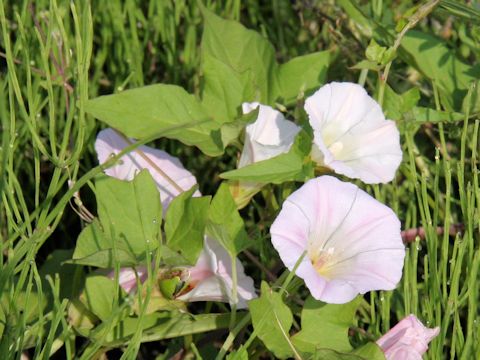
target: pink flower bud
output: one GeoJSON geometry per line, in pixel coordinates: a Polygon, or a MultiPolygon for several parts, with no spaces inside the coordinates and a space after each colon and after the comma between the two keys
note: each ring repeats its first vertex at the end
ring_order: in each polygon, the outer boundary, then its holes
{"type": "Polygon", "coordinates": [[[431,329],[424,326],[415,316],[411,314],[402,320],[391,329],[387,333],[377,340],[377,344],[381,347],[387,360],[421,360],[423,355],[428,349],[428,343],[439,334],[440,328],[438,327],[431,329]]]}

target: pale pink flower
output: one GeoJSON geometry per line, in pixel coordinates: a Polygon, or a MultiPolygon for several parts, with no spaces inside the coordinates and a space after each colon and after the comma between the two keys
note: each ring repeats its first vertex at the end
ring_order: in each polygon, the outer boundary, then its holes
{"type": "Polygon", "coordinates": [[[244,147],[238,164],[238,168],[260,161],[269,159],[278,155],[288,152],[294,141],[295,137],[300,130],[300,128],[292,122],[285,119],[282,113],[268,106],[255,102],[251,103],[243,103],[242,108],[245,115],[259,107],[259,111],[257,119],[254,123],[247,125],[246,129],[244,147]]]}
{"type": "Polygon", "coordinates": [[[270,231],[273,245],[288,269],[292,270],[301,256],[306,253],[296,272],[299,277],[303,278],[313,297],[328,303],[345,303],[351,301],[355,296],[374,290],[393,290],[401,278],[405,252],[400,233],[400,222],[393,211],[373,198],[354,184],[342,182],[330,175],[310,180],[286,199],[279,214],[272,225],[270,231]]]}
{"type": "MultiPolygon", "coordinates": [[[[235,303],[232,297],[232,289],[233,285],[232,274],[232,262],[230,257],[226,250],[215,240],[205,237],[204,248],[200,255],[195,266],[186,268],[189,274],[187,281],[187,287],[188,291],[176,299],[189,302],[200,301],[208,301],[229,302],[231,305],[235,303]]],[[[248,300],[256,297],[253,280],[244,274],[244,269],[239,259],[236,260],[237,283],[237,308],[246,308],[248,300]]]]}
{"type": "MultiPolygon", "coordinates": [[[[137,275],[141,284],[147,279],[148,272],[147,274],[147,268],[144,266],[139,266],[135,268],[125,267],[120,269],[118,277],[119,284],[127,293],[131,293],[136,289],[137,285],[137,275]]],[[[107,274],[107,278],[108,277],[113,280],[115,279],[115,271],[113,270],[107,274]]]]}
{"type": "Polygon", "coordinates": [[[364,88],[357,84],[333,82],[322,87],[306,100],[305,109],[308,114],[310,124],[314,131],[314,141],[312,151],[312,158],[321,165],[331,168],[337,173],[353,178],[357,178],[367,183],[385,183],[392,180],[402,159],[402,152],[399,140],[399,133],[394,121],[386,120],[379,104],[367,94],[364,88]]]}
{"type": "MultiPolygon", "coordinates": [[[[162,205],[165,211],[169,204],[180,192],[179,188],[184,191],[188,190],[198,183],[195,177],[190,172],[186,170],[178,159],[161,150],[146,146],[139,146],[137,149],[141,151],[149,160],[148,162],[140,153],[135,150],[121,157],[116,164],[105,170],[106,174],[121,180],[132,180],[138,172],[144,169],[148,169],[156,183],[160,194],[162,205]],[[159,172],[156,168],[164,172],[176,185],[172,184],[168,179],[159,172]]],[[[113,129],[109,128],[99,132],[95,143],[95,147],[100,165],[104,163],[112,156],[117,154],[130,144],[113,129]]],[[[200,196],[198,191],[193,195],[200,196]]]]}
{"type": "Polygon", "coordinates": [[[411,314],[398,323],[377,341],[377,343],[382,349],[387,360],[421,360],[423,355],[428,349],[428,343],[439,334],[441,328],[437,327],[432,329],[425,327],[418,319],[415,315],[411,314]]]}

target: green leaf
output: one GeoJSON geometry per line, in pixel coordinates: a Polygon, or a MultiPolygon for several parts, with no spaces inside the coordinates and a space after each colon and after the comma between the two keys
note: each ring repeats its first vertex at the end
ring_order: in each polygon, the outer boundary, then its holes
{"type": "Polygon", "coordinates": [[[4,316],[13,321],[15,325],[18,325],[16,321],[24,321],[28,324],[38,321],[38,316],[40,312],[45,313],[45,311],[49,305],[48,300],[44,293],[34,291],[30,291],[27,297],[27,291],[20,291],[12,304],[9,298],[9,291],[4,291],[0,297],[0,308],[6,309],[8,312],[4,316]],[[22,319],[12,316],[13,313],[18,314],[22,314],[22,319]]]}
{"type": "Polygon", "coordinates": [[[158,239],[162,214],[162,208],[158,191],[155,183],[150,174],[147,170],[143,170],[131,181],[123,181],[104,175],[99,176],[96,181],[96,192],[99,217],[99,221],[95,220],[80,233],[74,253],[72,263],[95,266],[105,268],[112,268],[117,261],[121,266],[133,266],[145,259],[146,252],[154,250],[159,244],[158,239]]]}
{"type": "Polygon", "coordinates": [[[47,316],[51,315],[52,301],[48,299],[44,292],[30,291],[28,295],[26,291],[19,291],[14,299],[10,299],[13,293],[6,289],[0,296],[0,349],[5,349],[17,341],[15,337],[19,334],[18,329],[28,329],[28,331],[24,331],[22,335],[26,336],[22,340],[22,345],[24,349],[34,347],[38,340],[38,334],[45,334],[49,329],[51,322],[46,323],[45,318],[39,320],[39,314],[41,313],[47,316]]]}
{"type": "Polygon", "coordinates": [[[144,255],[146,251],[151,251],[158,246],[158,238],[160,230],[160,224],[162,217],[162,208],[157,187],[148,170],[143,170],[131,181],[123,181],[106,175],[97,178],[95,185],[99,216],[105,235],[119,243],[117,247],[139,257],[144,255]]]}
{"type": "Polygon", "coordinates": [[[296,57],[285,63],[280,65],[278,75],[278,96],[283,99],[282,104],[287,105],[294,103],[300,93],[308,94],[313,90],[315,90],[324,83],[331,58],[331,51],[322,51],[303,56],[296,57]]]}
{"type": "Polygon", "coordinates": [[[248,124],[254,122],[258,116],[259,108],[257,107],[256,109],[240,117],[233,121],[223,124],[220,130],[221,134],[222,143],[226,146],[233,142],[237,139],[240,134],[248,124]]]}
{"type": "Polygon", "coordinates": [[[214,131],[218,129],[221,125],[209,117],[200,102],[182,88],[174,85],[159,84],[125,91],[117,94],[102,96],[88,101],[86,105],[86,111],[98,119],[119,130],[129,137],[139,138],[166,137],[178,140],[187,145],[194,145],[207,155],[216,156],[223,152],[223,147],[220,140],[214,131]]]}
{"type": "Polygon", "coordinates": [[[162,264],[164,264],[169,267],[172,267],[185,266],[187,261],[182,255],[182,254],[175,251],[165,245],[160,245],[160,249],[159,252],[161,256],[161,260],[162,264]]]}
{"type": "Polygon", "coordinates": [[[465,115],[460,113],[444,111],[438,111],[430,108],[422,107],[414,107],[412,110],[412,117],[411,121],[420,124],[428,122],[437,123],[441,122],[446,123],[464,121],[465,115]]]}
{"type": "Polygon", "coordinates": [[[244,102],[258,101],[264,104],[271,104],[279,96],[286,105],[294,102],[300,92],[308,92],[320,86],[325,81],[326,73],[330,60],[330,51],[318,52],[292,59],[286,63],[279,66],[275,60],[275,52],[270,42],[255,31],[249,30],[238,22],[222,19],[202,6],[205,24],[201,47],[202,51],[202,72],[204,76],[204,84],[202,95],[203,103],[213,117],[219,122],[223,123],[232,120],[238,116],[240,106],[244,102]]]}
{"type": "Polygon", "coordinates": [[[71,261],[67,261],[70,263],[107,268],[113,268],[116,261],[122,266],[133,266],[137,264],[137,258],[130,252],[119,248],[119,244],[117,244],[116,252],[113,251],[113,240],[105,234],[98,220],[96,218],[94,221],[82,230],[77,240],[77,243],[71,261]]]}
{"type": "Polygon", "coordinates": [[[204,235],[209,206],[211,197],[191,197],[196,189],[192,188],[191,190],[184,192],[176,197],[170,204],[165,219],[165,225],[166,243],[169,248],[180,253],[186,261],[184,265],[190,264],[194,265],[203,247],[204,235]]]}
{"type": "Polygon", "coordinates": [[[462,103],[462,110],[465,114],[467,112],[471,115],[478,115],[480,112],[480,81],[478,80],[473,83],[471,91],[472,91],[471,96],[465,96],[465,97],[462,103]]]}
{"type": "Polygon", "coordinates": [[[464,4],[457,0],[440,0],[439,7],[443,8],[447,11],[455,15],[456,16],[466,18],[464,19],[477,23],[475,24],[480,24],[480,12],[471,6],[464,4]]]}
{"type": "Polygon", "coordinates": [[[336,3],[345,11],[348,16],[356,25],[358,29],[367,38],[371,38],[373,37],[378,40],[382,41],[386,43],[393,43],[395,39],[395,33],[389,29],[389,31],[385,28],[378,22],[370,16],[365,15],[363,10],[360,5],[359,1],[345,0],[337,0],[336,3]]]}
{"type": "Polygon", "coordinates": [[[313,360],[376,360],[374,359],[366,358],[350,353],[339,352],[332,349],[326,349],[322,348],[320,349],[316,349],[312,356],[311,356],[306,359],[313,360]]]}
{"type": "Polygon", "coordinates": [[[326,304],[309,297],[306,301],[304,305],[301,317],[302,327],[301,331],[296,334],[292,337],[292,341],[298,349],[304,352],[314,353],[316,348],[328,348],[343,352],[348,352],[352,349],[348,337],[348,328],[352,325],[354,316],[360,301],[360,297],[346,304],[326,304]]]}
{"type": "MultiPolygon", "coordinates": [[[[7,336],[3,336],[7,334],[4,334],[5,327],[7,327],[7,331],[10,331],[10,324],[7,323],[7,318],[5,313],[3,309],[4,309],[4,306],[0,306],[0,339],[4,339],[6,340],[7,336]]],[[[0,344],[2,344],[2,341],[0,340],[0,344]]]]}
{"type": "Polygon", "coordinates": [[[368,38],[372,38],[373,34],[374,34],[373,23],[372,19],[367,18],[358,7],[357,2],[350,0],[337,0],[338,5],[340,5],[344,10],[347,13],[348,17],[354,21],[364,36],[368,38]]]}
{"type": "Polygon", "coordinates": [[[367,59],[371,61],[381,65],[385,65],[389,62],[393,60],[396,54],[393,48],[389,48],[381,46],[373,39],[371,39],[370,43],[367,48],[365,54],[367,59]]]}
{"type": "Polygon", "coordinates": [[[85,335],[87,335],[89,331],[93,328],[98,319],[84,304],[79,298],[74,298],[69,302],[67,310],[68,312],[68,319],[69,325],[73,326],[78,333],[85,335]]]}
{"type": "MultiPolygon", "coordinates": [[[[149,342],[178,337],[210,331],[228,328],[230,319],[230,313],[220,314],[211,314],[193,315],[186,313],[175,311],[168,312],[164,311],[149,314],[144,316],[142,322],[143,333],[141,338],[141,342],[149,342]]],[[[123,344],[127,344],[129,340],[134,333],[138,325],[139,318],[129,317],[122,321],[107,337],[103,345],[105,346],[116,347],[123,344]]],[[[237,319],[239,320],[247,314],[244,313],[237,313],[237,319]]]]}
{"type": "Polygon", "coordinates": [[[275,84],[273,79],[276,71],[275,53],[271,44],[256,31],[249,30],[236,21],[222,19],[202,6],[201,9],[205,20],[201,46],[203,61],[203,70],[205,77],[205,85],[202,95],[205,105],[209,108],[211,113],[219,113],[221,117],[220,122],[224,122],[228,119],[232,120],[232,114],[236,114],[236,109],[245,101],[258,101],[262,103],[271,103],[276,90],[274,88],[275,84]]]}
{"type": "Polygon", "coordinates": [[[115,282],[104,276],[94,274],[96,275],[87,276],[85,283],[84,291],[81,297],[81,301],[86,307],[90,311],[103,321],[109,318],[113,308],[113,300],[115,297],[115,282]]]}
{"type": "Polygon", "coordinates": [[[354,354],[368,360],[385,360],[385,356],[383,352],[379,346],[375,343],[373,342],[369,342],[351,352],[354,354]]]}
{"type": "Polygon", "coordinates": [[[252,72],[238,73],[227,64],[207,53],[203,53],[202,72],[204,76],[204,85],[202,93],[202,103],[212,117],[220,123],[227,123],[238,117],[241,112],[241,104],[245,101],[252,101],[255,97],[255,92],[251,85],[254,81],[252,72]]]}
{"type": "Polygon", "coordinates": [[[297,136],[293,145],[289,152],[275,157],[248,165],[239,169],[233,170],[220,174],[220,177],[224,179],[246,181],[254,182],[279,184],[288,181],[303,181],[312,177],[314,173],[314,165],[308,156],[311,148],[311,137],[305,131],[301,131],[297,136]]]}
{"type": "Polygon", "coordinates": [[[59,276],[61,287],[60,285],[59,299],[61,300],[67,298],[71,299],[79,295],[79,284],[83,282],[84,274],[83,270],[77,266],[66,263],[67,261],[71,259],[73,253],[71,249],[67,250],[56,249],[48,255],[46,260],[42,265],[39,271],[39,274],[41,278],[44,289],[48,289],[51,287],[45,277],[50,276],[54,279],[57,274],[59,276]]]}
{"type": "Polygon", "coordinates": [[[359,70],[366,69],[376,71],[378,71],[383,67],[377,63],[378,62],[367,60],[363,60],[351,67],[351,69],[355,69],[359,70]]]}
{"type": "Polygon", "coordinates": [[[444,41],[432,35],[424,33],[419,31],[411,30],[402,38],[400,55],[408,64],[414,67],[429,79],[433,80],[438,86],[441,99],[444,106],[451,111],[460,109],[470,83],[480,77],[480,65],[470,66],[464,63],[458,59],[453,51],[448,48],[444,41]]]}
{"type": "Polygon", "coordinates": [[[209,212],[209,218],[207,226],[207,231],[210,236],[219,241],[222,245],[229,253],[233,257],[248,247],[250,243],[243,220],[238,212],[236,204],[232,197],[227,183],[222,183],[212,201],[209,212]]]}
{"type": "Polygon", "coordinates": [[[412,88],[402,94],[398,94],[391,88],[387,85],[385,90],[385,94],[383,106],[386,118],[394,120],[401,120],[404,114],[412,109],[418,102],[420,98],[420,94],[418,88],[412,88]]]}
{"type": "Polygon", "coordinates": [[[276,357],[281,358],[291,357],[293,353],[292,345],[289,338],[289,331],[293,321],[293,316],[288,306],[284,304],[281,295],[271,290],[266,282],[262,282],[261,289],[261,295],[259,298],[249,301],[248,305],[251,313],[253,326],[258,336],[264,343],[268,349],[274,353],[276,357]]]}
{"type": "Polygon", "coordinates": [[[226,357],[227,360],[248,360],[248,353],[245,347],[242,344],[239,349],[228,354],[226,357]]]}

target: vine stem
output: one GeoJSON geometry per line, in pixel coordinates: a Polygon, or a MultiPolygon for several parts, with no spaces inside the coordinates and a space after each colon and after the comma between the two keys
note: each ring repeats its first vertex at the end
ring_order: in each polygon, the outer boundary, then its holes
{"type": "MultiPolygon", "coordinates": [[[[416,26],[419,21],[429,15],[440,1],[441,0],[432,0],[422,6],[410,17],[408,22],[397,36],[395,41],[393,47],[395,53],[399,47],[404,36],[409,30],[416,26]]],[[[393,58],[392,60],[388,62],[382,75],[381,74],[380,82],[381,80],[379,91],[378,102],[382,107],[384,98],[385,88],[388,78],[390,69],[393,62],[393,58]]]]}
{"type": "Polygon", "coordinates": [[[281,294],[279,295],[283,295],[285,293],[287,288],[289,284],[292,280],[299,266],[305,257],[307,253],[307,251],[304,251],[295,264],[292,270],[288,275],[281,288],[279,292],[281,294]]]}
{"type": "Polygon", "coordinates": [[[237,324],[229,333],[228,337],[227,338],[223,344],[222,347],[216,357],[215,360],[222,360],[225,356],[228,350],[231,346],[236,337],[241,330],[250,323],[251,319],[251,317],[250,313],[247,313],[237,324]]]}
{"type": "Polygon", "coordinates": [[[236,318],[237,305],[238,301],[238,293],[237,289],[238,283],[238,278],[236,264],[237,260],[236,256],[231,256],[232,264],[232,295],[231,293],[232,298],[231,315],[229,329],[232,329],[234,326],[236,318]]]}
{"type": "MultiPolygon", "coordinates": [[[[229,333],[219,352],[214,360],[222,360],[225,356],[232,344],[238,334],[242,328],[249,324],[251,320],[251,315],[249,312],[229,333]]],[[[299,266],[305,257],[308,252],[304,251],[295,264],[291,272],[288,273],[288,275],[284,281],[279,292],[281,296],[285,293],[286,289],[293,278],[299,266]]],[[[254,328],[253,332],[252,332],[247,340],[243,346],[246,350],[257,336],[257,330],[254,328]]],[[[284,277],[284,275],[286,272],[279,277],[272,287],[275,287],[284,277]]],[[[301,359],[300,355],[297,353],[294,347],[292,349],[295,354],[296,359],[301,359]]]]}

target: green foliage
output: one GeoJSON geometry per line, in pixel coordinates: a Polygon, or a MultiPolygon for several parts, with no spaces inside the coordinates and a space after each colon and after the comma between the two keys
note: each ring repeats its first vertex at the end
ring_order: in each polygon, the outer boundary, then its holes
{"type": "Polygon", "coordinates": [[[385,356],[383,352],[379,346],[375,343],[373,342],[369,342],[362,346],[361,346],[353,351],[351,353],[359,356],[365,359],[378,360],[385,360],[385,356]]]}
{"type": "Polygon", "coordinates": [[[466,64],[456,56],[456,54],[446,46],[444,42],[432,35],[411,29],[404,37],[401,43],[401,56],[408,63],[416,68],[429,79],[435,82],[439,89],[443,106],[450,111],[460,110],[462,103],[470,83],[475,80],[480,76],[480,66],[471,66],[466,64]]]}
{"type": "Polygon", "coordinates": [[[148,170],[143,170],[131,181],[127,182],[103,175],[98,177],[96,181],[96,192],[98,207],[99,221],[95,221],[84,229],[80,235],[73,256],[73,261],[78,264],[91,265],[101,267],[113,267],[116,260],[123,266],[137,264],[146,257],[146,252],[152,251],[158,247],[160,232],[160,224],[162,217],[162,208],[158,191],[155,183],[148,170]]]}
{"type": "Polygon", "coordinates": [[[480,11],[474,8],[460,2],[452,0],[441,0],[439,6],[446,10],[450,13],[468,20],[475,21],[478,25],[480,22],[480,11]]]}
{"type": "Polygon", "coordinates": [[[255,31],[249,30],[237,22],[223,19],[202,7],[205,22],[205,26],[202,40],[202,71],[204,75],[203,102],[213,116],[223,122],[227,119],[234,119],[238,112],[239,106],[244,102],[257,101],[264,104],[272,104],[277,98],[281,98],[285,105],[292,104],[299,94],[308,93],[324,83],[330,59],[330,51],[317,52],[303,56],[296,57],[284,64],[278,65],[275,59],[274,49],[270,42],[255,31]]]}
{"type": "Polygon", "coordinates": [[[91,275],[86,278],[83,296],[83,302],[87,309],[97,316],[100,320],[107,320],[110,316],[114,307],[113,300],[119,296],[115,296],[115,283],[106,277],[101,275],[91,275]]]}
{"type": "Polygon", "coordinates": [[[318,89],[319,86],[325,82],[328,67],[332,57],[330,51],[314,52],[307,55],[296,57],[279,66],[278,77],[278,95],[284,105],[292,105],[299,95],[308,94],[314,90],[318,89]]]}
{"type": "Polygon", "coordinates": [[[395,58],[388,51],[421,6],[411,0],[361,2],[338,0],[332,2],[242,1],[209,2],[201,9],[196,1],[118,1],[77,2],[42,0],[0,1],[0,39],[2,76],[0,80],[0,232],[0,352],[5,359],[18,359],[27,351],[32,360],[49,357],[90,359],[114,356],[125,350],[123,358],[150,357],[169,358],[180,352],[186,357],[210,358],[219,352],[233,350],[228,358],[247,359],[249,354],[259,358],[274,356],[263,343],[291,356],[296,349],[304,359],[383,359],[382,352],[373,342],[407,314],[414,313],[429,327],[442,327],[424,358],[480,359],[478,294],[480,259],[478,224],[480,191],[478,174],[478,86],[466,97],[470,85],[479,81],[479,11],[470,3],[440,0],[436,8],[404,35],[395,58]],[[250,328],[250,313],[231,313],[221,304],[189,304],[190,315],[184,303],[164,298],[182,290],[182,280],[175,276],[162,293],[156,278],[147,279],[141,293],[127,295],[113,282],[88,266],[108,268],[145,263],[147,253],[162,266],[191,265],[197,257],[204,225],[234,255],[249,247],[239,260],[254,279],[279,278],[278,258],[268,241],[268,227],[286,196],[297,186],[290,181],[304,181],[315,174],[308,156],[310,140],[302,133],[290,153],[231,172],[245,125],[255,120],[257,111],[242,117],[240,108],[243,101],[261,101],[279,107],[300,124],[305,120],[301,100],[329,80],[359,82],[373,95],[384,86],[383,111],[399,125],[405,157],[394,183],[364,188],[399,214],[404,229],[420,229],[418,238],[408,245],[403,280],[393,292],[372,292],[358,307],[354,325],[363,331],[347,337],[351,319],[329,318],[331,305],[310,309],[311,299],[301,306],[306,290],[298,284],[284,301],[269,289],[257,301],[270,317],[273,305],[279,308],[288,336],[273,345],[266,334],[256,342],[257,327],[250,328]],[[181,158],[184,165],[196,175],[203,194],[212,194],[220,181],[217,177],[276,184],[254,197],[239,214],[225,184],[221,186],[207,213],[207,199],[177,198],[165,215],[165,244],[160,244],[162,216],[158,193],[147,173],[129,183],[108,179],[90,183],[101,173],[91,144],[100,125],[93,116],[139,140],[158,139],[154,144],[181,158]],[[309,312],[329,329],[338,350],[319,344],[324,337],[314,337],[313,323],[289,321],[309,312]],[[99,217],[91,222],[96,200],[99,217]],[[388,80],[384,72],[390,63],[388,80]]]}
{"type": "Polygon", "coordinates": [[[292,325],[293,317],[290,309],[284,303],[280,294],[272,291],[266,282],[262,282],[261,289],[261,296],[257,299],[249,301],[249,309],[251,313],[253,327],[258,336],[265,344],[268,349],[274,353],[276,357],[281,358],[291,357],[293,354],[293,347],[289,338],[289,330],[292,325]]]}
{"type": "Polygon", "coordinates": [[[377,346],[372,343],[371,347],[370,347],[363,352],[358,354],[354,353],[341,353],[334,350],[328,349],[317,349],[313,355],[307,359],[312,360],[383,360],[386,358],[381,351],[377,346]]]}
{"type": "Polygon", "coordinates": [[[417,88],[412,88],[402,94],[397,94],[387,85],[385,93],[384,103],[383,105],[386,118],[396,120],[401,120],[405,114],[412,110],[417,104],[420,98],[419,92],[417,88]]]}
{"type": "Polygon", "coordinates": [[[379,65],[385,65],[389,62],[393,60],[396,54],[394,49],[381,46],[372,38],[369,45],[366,50],[365,55],[368,60],[379,65]]]}
{"type": "Polygon", "coordinates": [[[273,46],[267,40],[255,31],[249,30],[237,22],[223,19],[202,7],[205,24],[202,40],[203,71],[205,79],[205,83],[203,91],[203,101],[210,111],[221,119],[232,119],[237,112],[237,108],[245,101],[258,101],[262,103],[271,103],[274,99],[275,90],[274,74],[277,72],[273,46]]]}
{"type": "Polygon", "coordinates": [[[185,260],[184,265],[194,265],[203,247],[204,238],[204,234],[210,203],[210,197],[191,197],[195,191],[195,187],[191,189],[177,196],[170,204],[165,219],[165,226],[166,244],[170,249],[178,252],[185,260]]]}
{"type": "Polygon", "coordinates": [[[72,257],[72,262],[78,264],[94,266],[105,268],[112,268],[116,262],[123,266],[131,266],[135,265],[137,261],[136,257],[127,250],[122,248],[121,243],[119,244],[105,234],[99,221],[95,219],[92,223],[83,229],[78,238],[76,247],[72,257]]]}
{"type": "Polygon", "coordinates": [[[214,330],[228,328],[229,314],[206,314],[194,315],[173,311],[171,312],[157,312],[144,316],[143,319],[128,317],[109,333],[105,339],[104,346],[116,347],[127,343],[137,326],[139,321],[142,321],[142,327],[144,330],[141,340],[143,342],[150,342],[195,334],[208,332],[214,330]]]}
{"type": "Polygon", "coordinates": [[[128,136],[142,139],[164,137],[178,140],[187,145],[195,145],[206,154],[212,156],[220,155],[224,149],[238,134],[240,130],[236,119],[241,116],[240,107],[243,102],[259,101],[270,105],[279,96],[287,103],[291,103],[299,94],[314,89],[324,82],[330,57],[329,52],[319,52],[296,58],[280,66],[276,62],[273,46],[263,37],[255,31],[248,30],[238,22],[222,19],[204,7],[201,7],[205,23],[201,46],[202,54],[202,71],[204,78],[200,102],[180,87],[173,85],[160,84],[124,91],[118,94],[104,96],[88,101],[86,105],[87,112],[128,136]]]}
{"type": "Polygon", "coordinates": [[[232,257],[234,257],[245,249],[250,246],[250,241],[246,231],[244,223],[242,218],[238,212],[237,207],[230,192],[228,185],[224,182],[220,186],[211,203],[207,226],[207,233],[213,238],[219,241],[232,257]]]}
{"type": "Polygon", "coordinates": [[[53,279],[58,275],[61,285],[59,295],[59,299],[70,298],[79,295],[79,285],[83,283],[84,279],[84,274],[80,266],[68,264],[68,260],[72,259],[73,249],[65,250],[58,249],[51,252],[39,270],[39,274],[43,281],[43,286],[48,289],[48,275],[53,279]]]}
{"type": "Polygon", "coordinates": [[[288,153],[281,154],[269,159],[253,163],[239,169],[229,171],[221,174],[221,177],[225,179],[278,184],[288,181],[304,181],[313,177],[315,164],[310,160],[309,155],[311,147],[312,139],[303,129],[297,136],[294,143],[288,153]]]}
{"type": "Polygon", "coordinates": [[[341,352],[349,352],[352,348],[348,339],[348,330],[352,323],[360,301],[360,297],[346,304],[341,305],[331,304],[326,304],[309,297],[304,304],[301,317],[302,321],[302,330],[292,338],[293,343],[300,351],[314,353],[316,348],[331,348],[341,352]]]}
{"type": "Polygon", "coordinates": [[[188,145],[195,145],[207,154],[213,156],[220,154],[223,148],[217,133],[211,133],[221,126],[208,116],[202,105],[182,88],[174,85],[158,84],[150,86],[124,91],[118,94],[104,96],[88,101],[86,109],[90,114],[122,132],[129,137],[140,138],[151,138],[166,137],[176,139],[188,145]]]}
{"type": "Polygon", "coordinates": [[[248,360],[248,354],[246,349],[244,349],[246,348],[242,346],[236,351],[234,351],[228,354],[226,357],[227,360],[248,360]]]}
{"type": "Polygon", "coordinates": [[[239,136],[244,130],[248,124],[253,122],[257,119],[259,110],[258,108],[246,114],[241,116],[236,119],[236,120],[223,124],[220,129],[221,137],[223,144],[227,145],[237,140],[239,136]]]}

